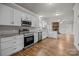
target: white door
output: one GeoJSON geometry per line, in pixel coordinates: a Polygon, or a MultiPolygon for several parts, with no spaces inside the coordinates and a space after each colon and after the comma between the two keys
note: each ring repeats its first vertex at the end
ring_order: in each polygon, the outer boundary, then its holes
{"type": "Polygon", "coordinates": [[[14,37],[16,37],[16,42],[15,46],[16,48],[15,52],[17,52],[23,49],[24,47],[24,36],[22,35],[18,35],[14,37]]]}

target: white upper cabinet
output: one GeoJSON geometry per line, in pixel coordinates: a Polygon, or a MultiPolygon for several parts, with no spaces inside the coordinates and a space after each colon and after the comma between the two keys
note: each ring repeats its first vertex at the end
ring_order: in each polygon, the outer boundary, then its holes
{"type": "Polygon", "coordinates": [[[13,15],[13,9],[7,6],[0,4],[0,25],[12,25],[13,15]]]}
{"type": "Polygon", "coordinates": [[[16,9],[9,7],[3,4],[0,4],[0,25],[8,25],[17,26],[21,26],[21,20],[27,20],[32,22],[32,27],[39,27],[39,18],[36,17],[31,15],[32,14],[26,13],[25,13],[16,9]]]}
{"type": "Polygon", "coordinates": [[[79,4],[75,4],[73,9],[74,11],[74,19],[76,20],[73,20],[77,23],[79,23],[79,4]]]}
{"type": "Polygon", "coordinates": [[[31,17],[32,21],[31,19],[32,24],[32,28],[33,27],[37,26],[35,24],[36,22],[34,18],[35,17],[31,17]]]}
{"type": "Polygon", "coordinates": [[[39,19],[38,18],[33,16],[32,18],[31,16],[32,20],[31,18],[32,24],[32,26],[35,27],[39,27],[39,19]]]}
{"type": "Polygon", "coordinates": [[[22,12],[18,10],[14,9],[14,25],[17,26],[21,26],[21,25],[22,15],[21,17],[22,13],[22,12]]]}
{"type": "Polygon", "coordinates": [[[29,14],[27,13],[22,12],[21,14],[22,20],[26,20],[24,21],[28,20],[31,21],[31,18],[29,14]]]}
{"type": "Polygon", "coordinates": [[[22,20],[26,20],[26,13],[22,12],[21,13],[22,20]]]}
{"type": "Polygon", "coordinates": [[[8,25],[17,26],[21,26],[21,19],[25,19],[26,17],[25,13],[22,12],[18,10],[7,6],[2,4],[0,4],[0,25],[8,25]]]}

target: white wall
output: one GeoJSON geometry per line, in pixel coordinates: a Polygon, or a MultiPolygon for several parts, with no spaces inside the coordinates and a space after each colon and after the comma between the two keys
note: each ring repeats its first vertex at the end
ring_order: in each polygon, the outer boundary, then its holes
{"type": "Polygon", "coordinates": [[[70,23],[66,22],[62,22],[64,23],[60,23],[59,32],[63,34],[73,34],[73,23],[68,22],[70,23]]]}
{"type": "Polygon", "coordinates": [[[79,51],[79,4],[75,4],[74,9],[73,7],[74,11],[74,25],[73,29],[74,35],[74,44],[79,51]]]}

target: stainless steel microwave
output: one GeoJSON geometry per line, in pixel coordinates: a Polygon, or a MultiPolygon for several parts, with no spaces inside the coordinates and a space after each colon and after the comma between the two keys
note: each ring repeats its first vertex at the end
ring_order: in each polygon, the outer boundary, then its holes
{"type": "Polygon", "coordinates": [[[29,21],[22,20],[21,23],[22,26],[31,27],[32,23],[33,22],[29,21]]]}

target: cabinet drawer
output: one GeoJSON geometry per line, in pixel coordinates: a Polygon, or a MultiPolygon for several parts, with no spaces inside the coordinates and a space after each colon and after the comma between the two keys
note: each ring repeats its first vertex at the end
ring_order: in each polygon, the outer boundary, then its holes
{"type": "Polygon", "coordinates": [[[9,47],[11,48],[1,50],[1,55],[3,56],[10,55],[14,53],[15,53],[16,48],[12,47],[9,47]]]}
{"type": "Polygon", "coordinates": [[[21,36],[16,36],[16,41],[17,43],[16,44],[24,43],[24,39],[23,35],[19,35],[21,36]]]}
{"type": "Polygon", "coordinates": [[[16,44],[24,43],[24,40],[22,39],[17,39],[16,42],[16,44]]]}
{"type": "Polygon", "coordinates": [[[23,49],[24,48],[24,44],[23,43],[20,43],[20,44],[10,45],[7,48],[5,44],[4,47],[2,46],[4,49],[1,49],[1,55],[4,55],[5,56],[5,55],[10,55],[12,54],[15,53],[23,49]],[[6,48],[5,47],[6,47],[6,48]]]}
{"type": "Polygon", "coordinates": [[[16,41],[12,40],[14,41],[10,40],[12,41],[1,42],[1,49],[4,49],[12,46],[16,44],[16,41]]]}
{"type": "Polygon", "coordinates": [[[1,42],[9,41],[12,40],[12,37],[8,37],[4,38],[1,38],[1,42]]]}
{"type": "Polygon", "coordinates": [[[22,42],[21,44],[17,44],[16,46],[17,50],[16,48],[15,52],[22,50],[24,48],[24,44],[22,42]]]}

